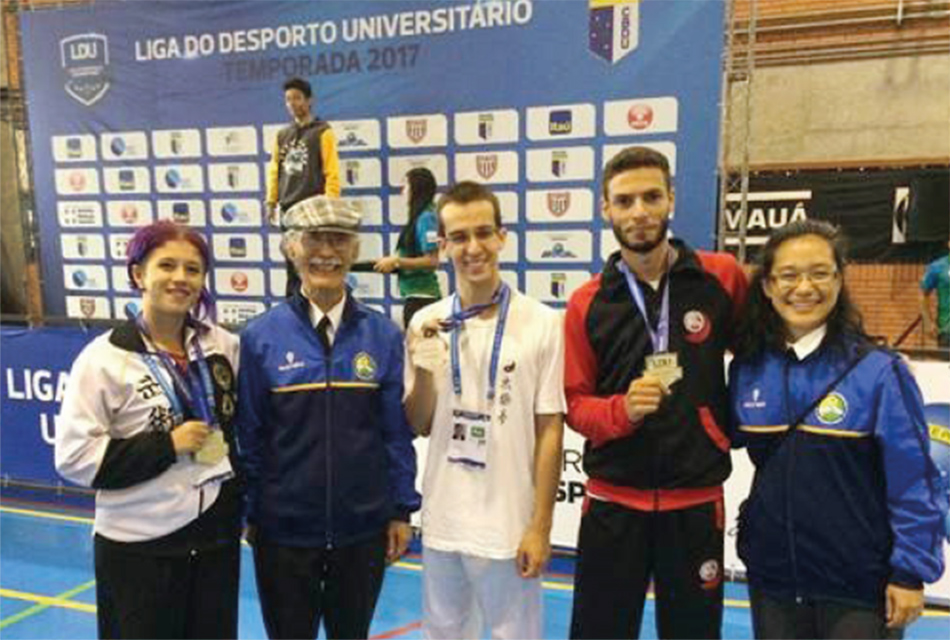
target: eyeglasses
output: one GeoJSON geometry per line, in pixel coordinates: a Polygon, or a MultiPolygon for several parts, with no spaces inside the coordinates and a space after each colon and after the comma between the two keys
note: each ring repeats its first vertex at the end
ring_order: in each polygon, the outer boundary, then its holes
{"type": "Polygon", "coordinates": [[[498,232],[498,228],[491,226],[480,227],[471,232],[463,231],[454,232],[447,235],[446,239],[449,244],[460,247],[469,244],[473,236],[478,243],[484,243],[494,238],[498,232]]]}
{"type": "Polygon", "coordinates": [[[791,270],[783,271],[777,274],[771,274],[770,278],[783,289],[793,289],[800,285],[804,279],[808,279],[810,283],[816,286],[821,287],[829,285],[838,275],[837,269],[823,268],[817,268],[809,271],[797,271],[791,270]]]}

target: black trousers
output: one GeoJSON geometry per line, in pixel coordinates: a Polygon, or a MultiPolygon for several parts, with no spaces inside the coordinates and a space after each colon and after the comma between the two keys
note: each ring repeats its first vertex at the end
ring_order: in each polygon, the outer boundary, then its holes
{"type": "Polygon", "coordinates": [[[384,531],[368,541],[332,549],[287,547],[273,544],[259,537],[254,543],[254,556],[258,590],[266,630],[271,639],[295,638],[300,639],[315,638],[322,618],[328,638],[367,638],[383,579],[387,541],[384,531]]]}
{"type": "Polygon", "coordinates": [[[403,319],[404,329],[408,330],[411,320],[415,313],[429,305],[439,300],[438,298],[422,297],[416,297],[410,296],[405,300],[403,310],[403,319]]]}
{"type": "Polygon", "coordinates": [[[100,638],[153,638],[157,639],[188,638],[237,638],[240,549],[239,542],[207,551],[196,551],[189,555],[173,556],[151,555],[125,549],[122,544],[95,536],[95,563],[98,630],[100,638]]]}
{"type": "Polygon", "coordinates": [[[570,634],[572,638],[639,638],[645,597],[652,577],[655,586],[657,631],[660,638],[719,638],[721,633],[723,598],[723,518],[721,501],[677,510],[654,512],[639,511],[596,500],[590,500],[588,509],[582,518],[578,543],[578,556],[575,572],[575,590],[570,634]]]}
{"type": "Polygon", "coordinates": [[[887,629],[883,610],[824,600],[806,600],[800,603],[795,601],[776,598],[749,586],[754,634],[757,639],[898,639],[903,638],[903,629],[887,629]]]}

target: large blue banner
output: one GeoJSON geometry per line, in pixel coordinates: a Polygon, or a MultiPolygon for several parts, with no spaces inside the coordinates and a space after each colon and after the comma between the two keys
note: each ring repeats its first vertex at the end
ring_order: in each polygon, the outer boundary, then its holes
{"type": "MultiPolygon", "coordinates": [[[[582,1],[470,0],[457,2],[383,1],[263,2],[98,2],[86,7],[22,13],[24,61],[47,311],[77,317],[118,317],[133,298],[123,266],[125,246],[135,227],[165,217],[202,228],[213,247],[215,264],[210,278],[222,322],[241,322],[282,296],[285,278],[275,230],[267,227],[262,205],[265,169],[277,129],[288,121],[280,84],[296,74],[314,83],[317,114],[331,122],[340,144],[344,196],[354,198],[364,211],[363,259],[390,254],[407,211],[398,191],[405,172],[415,166],[429,166],[441,185],[466,178],[488,183],[499,195],[511,234],[502,258],[504,279],[531,295],[557,306],[596,271],[616,245],[600,220],[600,168],[618,149],[635,143],[652,146],[670,157],[676,188],[675,233],[697,246],[713,245],[723,5],[720,1],[599,0],[582,1]]],[[[376,273],[352,275],[358,296],[398,315],[396,282],[376,273]]]]}
{"type": "Polygon", "coordinates": [[[0,330],[0,349],[3,355],[2,365],[3,379],[0,395],[0,426],[2,430],[0,441],[0,472],[2,478],[54,486],[64,481],[55,472],[53,450],[55,434],[55,419],[59,412],[65,387],[73,361],[82,348],[98,333],[79,328],[52,328],[38,329],[4,326],[0,330]]]}

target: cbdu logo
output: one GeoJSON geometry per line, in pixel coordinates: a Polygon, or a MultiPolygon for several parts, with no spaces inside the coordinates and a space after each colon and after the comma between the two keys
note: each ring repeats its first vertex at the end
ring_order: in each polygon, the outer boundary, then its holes
{"type": "Polygon", "coordinates": [[[60,41],[62,66],[66,77],[64,88],[67,93],[83,105],[90,106],[102,98],[110,87],[108,41],[106,35],[91,33],[69,36],[60,41]]]}

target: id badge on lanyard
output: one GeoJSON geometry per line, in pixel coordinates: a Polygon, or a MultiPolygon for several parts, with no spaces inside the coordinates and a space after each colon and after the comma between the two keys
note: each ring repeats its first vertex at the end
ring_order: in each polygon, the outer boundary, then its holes
{"type": "MultiPolygon", "coordinates": [[[[489,368],[489,377],[485,404],[479,403],[480,407],[474,408],[464,406],[462,400],[459,323],[453,327],[451,338],[451,361],[453,381],[452,430],[447,457],[450,462],[461,464],[477,469],[487,468],[489,437],[492,425],[492,414],[494,406],[495,388],[503,338],[511,296],[510,290],[503,282],[494,298],[499,306],[489,368]],[[482,410],[487,406],[487,411],[482,410]]],[[[453,316],[461,315],[460,302],[457,294],[453,303],[453,316]]]]}

